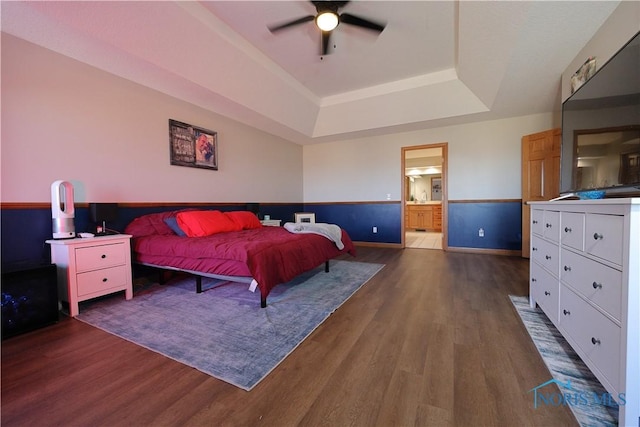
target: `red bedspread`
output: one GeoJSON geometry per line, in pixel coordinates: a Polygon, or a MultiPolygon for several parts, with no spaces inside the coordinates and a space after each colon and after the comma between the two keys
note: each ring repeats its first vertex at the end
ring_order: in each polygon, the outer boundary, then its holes
{"type": "Polygon", "coordinates": [[[262,297],[266,298],[272,288],[281,283],[286,283],[300,274],[317,267],[326,261],[345,253],[355,254],[355,249],[349,235],[342,229],[342,241],[345,247],[342,251],[337,248],[335,243],[323,236],[312,234],[293,234],[281,227],[263,227],[256,229],[221,233],[203,237],[179,237],[164,222],[164,218],[175,216],[175,211],[141,216],[127,226],[126,233],[132,235],[134,262],[143,263],[213,274],[230,276],[251,277],[257,281],[262,297]]]}

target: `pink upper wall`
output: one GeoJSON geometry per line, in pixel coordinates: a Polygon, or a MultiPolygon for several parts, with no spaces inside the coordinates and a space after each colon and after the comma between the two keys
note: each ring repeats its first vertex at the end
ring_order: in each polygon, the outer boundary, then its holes
{"type": "Polygon", "coordinates": [[[200,202],[204,201],[227,202],[302,202],[302,147],[193,105],[115,76],[3,33],[2,37],[1,202],[49,202],[51,182],[61,179],[74,183],[76,202],[118,201],[123,202],[200,202]],[[219,150],[219,170],[215,171],[170,165],[168,119],[174,119],[218,132],[219,150]]]}

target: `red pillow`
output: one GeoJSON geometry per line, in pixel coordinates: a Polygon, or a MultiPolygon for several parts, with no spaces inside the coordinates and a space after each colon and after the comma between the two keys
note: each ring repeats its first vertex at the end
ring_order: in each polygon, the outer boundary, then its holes
{"type": "Polygon", "coordinates": [[[232,221],[220,211],[214,210],[208,210],[206,211],[191,211],[181,212],[176,215],[178,225],[185,233],[189,237],[202,237],[223,232],[236,231],[240,231],[242,228],[232,221]]]}
{"type": "Polygon", "coordinates": [[[225,212],[225,215],[232,221],[243,229],[253,229],[262,227],[261,223],[257,216],[253,213],[248,211],[232,211],[230,212],[225,212]]]}

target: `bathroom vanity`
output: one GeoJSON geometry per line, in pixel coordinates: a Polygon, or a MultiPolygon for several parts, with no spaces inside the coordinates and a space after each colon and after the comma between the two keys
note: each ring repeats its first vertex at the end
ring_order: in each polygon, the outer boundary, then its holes
{"type": "Polygon", "coordinates": [[[441,232],[442,228],[442,203],[439,201],[427,201],[425,202],[407,202],[405,209],[405,228],[408,229],[441,232]]]}

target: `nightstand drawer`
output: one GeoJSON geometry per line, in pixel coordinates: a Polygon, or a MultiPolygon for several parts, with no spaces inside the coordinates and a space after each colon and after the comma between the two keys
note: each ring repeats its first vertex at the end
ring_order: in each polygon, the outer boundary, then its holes
{"type": "Polygon", "coordinates": [[[126,251],[130,249],[123,242],[111,244],[104,244],[97,246],[78,248],[75,250],[76,266],[78,272],[83,272],[125,264],[126,260],[126,251]]]}
{"type": "Polygon", "coordinates": [[[118,287],[124,289],[127,285],[128,279],[131,273],[130,268],[126,265],[82,273],[77,275],[77,291],[78,297],[86,296],[89,295],[118,287]]]}

